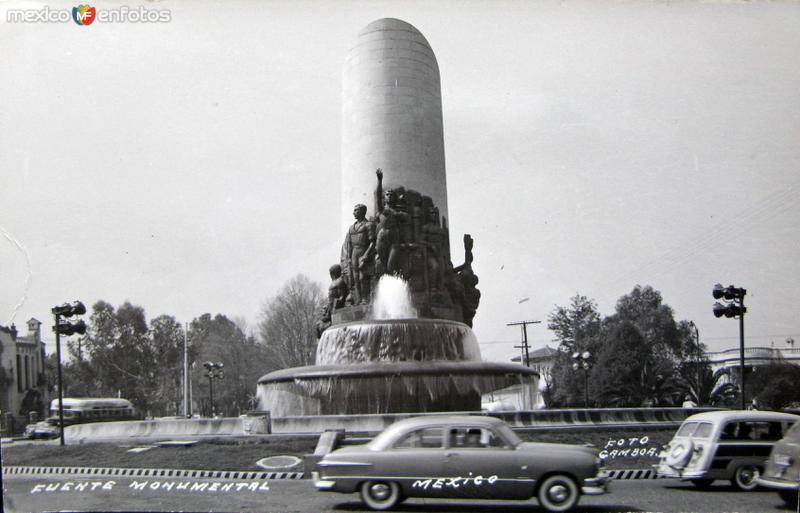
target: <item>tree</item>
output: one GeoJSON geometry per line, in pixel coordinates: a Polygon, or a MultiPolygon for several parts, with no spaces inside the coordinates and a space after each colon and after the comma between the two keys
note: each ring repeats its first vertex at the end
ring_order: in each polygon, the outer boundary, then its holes
{"type": "Polygon", "coordinates": [[[252,336],[248,338],[239,326],[224,315],[218,314],[213,317],[209,314],[205,314],[192,321],[189,334],[190,344],[190,361],[194,362],[192,376],[194,398],[201,406],[201,410],[206,416],[211,414],[209,381],[202,363],[208,361],[223,364],[224,378],[213,383],[214,393],[215,412],[229,416],[237,415],[254,408],[252,400],[255,395],[258,380],[265,372],[265,350],[252,336]]]}
{"type": "Polygon", "coordinates": [[[597,357],[597,363],[592,369],[590,376],[593,391],[598,403],[604,406],[621,407],[641,406],[648,394],[642,387],[642,382],[650,373],[646,368],[649,355],[643,336],[634,324],[628,321],[622,321],[607,325],[603,337],[602,350],[597,357]]]}
{"type": "Polygon", "coordinates": [[[184,330],[174,317],[166,315],[162,315],[150,321],[149,336],[154,364],[153,380],[151,386],[151,413],[155,415],[177,415],[181,412],[182,396],[182,378],[184,330]]]}
{"type": "Polygon", "coordinates": [[[113,396],[120,395],[129,399],[143,412],[148,412],[153,401],[151,396],[156,364],[154,351],[149,336],[148,328],[143,308],[126,302],[116,310],[110,303],[99,301],[93,305],[90,320],[90,329],[87,337],[86,350],[100,385],[100,394],[113,396]]]}
{"type": "Polygon", "coordinates": [[[619,321],[627,321],[633,323],[639,331],[645,342],[657,356],[670,359],[676,362],[680,359],[681,344],[682,340],[675,321],[672,308],[662,303],[661,293],[650,286],[643,286],[638,285],[628,294],[623,296],[617,301],[615,315],[619,321]]]}
{"type": "Polygon", "coordinates": [[[713,400],[720,400],[722,395],[727,395],[726,390],[718,389],[721,374],[715,374],[712,370],[710,363],[705,354],[706,348],[704,344],[700,343],[694,323],[687,321],[682,321],[677,324],[678,338],[680,342],[679,356],[679,362],[676,367],[677,378],[688,396],[698,405],[711,405],[713,400]]]}
{"type": "Polygon", "coordinates": [[[554,405],[568,406],[583,403],[584,384],[580,372],[573,370],[571,352],[591,351],[595,363],[589,374],[589,397],[592,404],[599,406],[664,406],[678,404],[690,386],[684,378],[694,377],[693,385],[696,390],[711,365],[697,355],[703,355],[703,348],[695,340],[688,322],[675,323],[673,310],[662,301],[661,293],[650,287],[637,285],[630,293],[623,296],[617,301],[614,314],[600,319],[595,302],[576,293],[568,307],[556,307],[548,318],[548,328],[554,331],[561,351],[553,366],[553,384],[548,393],[554,405]]]}
{"type": "Polygon", "coordinates": [[[559,345],[559,349],[565,352],[570,352],[583,348],[591,338],[597,335],[600,327],[600,318],[595,301],[576,293],[570,300],[570,304],[566,307],[556,306],[555,310],[548,316],[548,328],[556,334],[556,340],[559,345]]]}
{"type": "Polygon", "coordinates": [[[555,358],[545,396],[546,407],[565,406],[582,403],[584,395],[583,382],[572,368],[571,354],[575,351],[594,351],[601,324],[600,316],[595,301],[576,293],[570,300],[570,304],[565,307],[556,305],[554,310],[548,317],[548,328],[555,333],[559,351],[555,358]]]}
{"type": "Polygon", "coordinates": [[[753,372],[747,374],[747,399],[755,399],[759,408],[775,410],[791,407],[796,407],[800,402],[800,388],[798,384],[800,380],[800,367],[783,361],[777,361],[764,366],[755,367],[753,372]]]}
{"type": "Polygon", "coordinates": [[[277,294],[263,303],[260,314],[259,331],[260,339],[265,348],[268,364],[271,369],[278,369],[310,365],[314,364],[316,347],[315,318],[320,302],[324,299],[321,285],[312,281],[304,275],[297,275],[287,282],[277,294]]]}

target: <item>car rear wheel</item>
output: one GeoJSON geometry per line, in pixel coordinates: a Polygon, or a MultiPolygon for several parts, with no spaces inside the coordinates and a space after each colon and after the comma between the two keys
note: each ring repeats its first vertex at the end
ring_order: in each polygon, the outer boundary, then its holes
{"type": "Polygon", "coordinates": [[[399,502],[401,497],[399,485],[393,482],[379,481],[366,481],[361,486],[360,493],[362,501],[370,508],[374,510],[388,510],[399,502]]]}
{"type": "Polygon", "coordinates": [[[557,474],[546,477],[539,487],[537,497],[539,504],[549,512],[565,512],[571,509],[577,504],[579,496],[579,491],[577,486],[573,479],[564,475],[557,474]]]}
{"type": "Polygon", "coordinates": [[[706,489],[710,488],[710,487],[714,481],[713,479],[693,479],[691,481],[694,486],[700,489],[706,489]]]}
{"type": "Polygon", "coordinates": [[[754,490],[757,486],[756,479],[759,475],[759,469],[753,465],[742,465],[735,470],[734,475],[731,479],[731,483],[740,490],[745,491],[754,490]]]}
{"type": "Polygon", "coordinates": [[[785,502],[787,506],[793,507],[798,504],[800,491],[796,490],[779,490],[778,493],[781,499],[785,502]]]}

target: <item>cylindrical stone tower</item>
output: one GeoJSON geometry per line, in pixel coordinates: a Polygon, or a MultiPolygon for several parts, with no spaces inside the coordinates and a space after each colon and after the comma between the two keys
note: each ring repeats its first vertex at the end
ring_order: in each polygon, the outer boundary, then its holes
{"type": "Polygon", "coordinates": [[[401,20],[388,18],[374,21],[361,30],[354,45],[348,54],[344,68],[343,89],[342,170],[342,228],[344,233],[353,222],[352,207],[359,202],[368,206],[368,216],[374,215],[374,191],[377,184],[375,170],[381,167],[384,173],[384,189],[400,186],[431,196],[442,217],[448,219],[440,78],[436,58],[425,37],[413,26],[401,20]]]}

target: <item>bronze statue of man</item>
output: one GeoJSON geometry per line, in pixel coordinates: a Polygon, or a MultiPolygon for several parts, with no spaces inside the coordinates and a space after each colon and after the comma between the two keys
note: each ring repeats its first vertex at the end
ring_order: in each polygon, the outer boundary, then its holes
{"type": "Polygon", "coordinates": [[[398,271],[397,254],[398,245],[402,242],[400,234],[401,224],[410,221],[409,214],[397,210],[397,192],[392,189],[383,190],[382,184],[383,174],[379,168],[376,172],[378,180],[375,196],[376,200],[376,217],[377,225],[376,232],[377,274],[393,274],[398,271]]]}
{"type": "Polygon", "coordinates": [[[334,264],[329,269],[329,273],[331,278],[331,282],[328,289],[328,309],[330,313],[345,306],[345,301],[349,291],[348,287],[342,276],[343,273],[342,268],[339,264],[334,264]]]}
{"type": "Polygon", "coordinates": [[[443,287],[443,282],[442,277],[444,270],[443,258],[445,239],[445,233],[440,225],[438,208],[431,205],[427,208],[425,222],[421,229],[421,236],[422,242],[427,246],[427,255],[428,275],[429,285],[433,291],[440,291],[443,287]]]}
{"type": "Polygon", "coordinates": [[[348,229],[343,250],[343,266],[349,283],[350,293],[353,303],[358,304],[367,304],[370,297],[370,277],[371,273],[370,264],[373,260],[375,252],[375,245],[376,235],[374,223],[366,219],[367,206],[361,204],[356,204],[353,213],[355,220],[354,224],[348,229]]]}

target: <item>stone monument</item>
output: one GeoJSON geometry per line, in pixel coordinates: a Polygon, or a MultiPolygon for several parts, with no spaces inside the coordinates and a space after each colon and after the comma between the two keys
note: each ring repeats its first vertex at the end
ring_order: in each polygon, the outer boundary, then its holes
{"type": "Polygon", "coordinates": [[[346,59],[343,90],[342,201],[347,211],[342,224],[344,236],[339,263],[330,267],[331,281],[327,301],[316,324],[319,338],[315,365],[272,372],[259,380],[260,406],[276,417],[299,415],[457,411],[479,411],[482,394],[519,383],[535,391],[539,374],[518,364],[483,362],[471,325],[479,304],[478,278],[473,271],[473,240],[468,234],[463,237],[463,262],[456,266],[452,264],[448,223],[439,68],[431,47],[418,29],[398,19],[380,19],[363,28],[346,59]]]}

